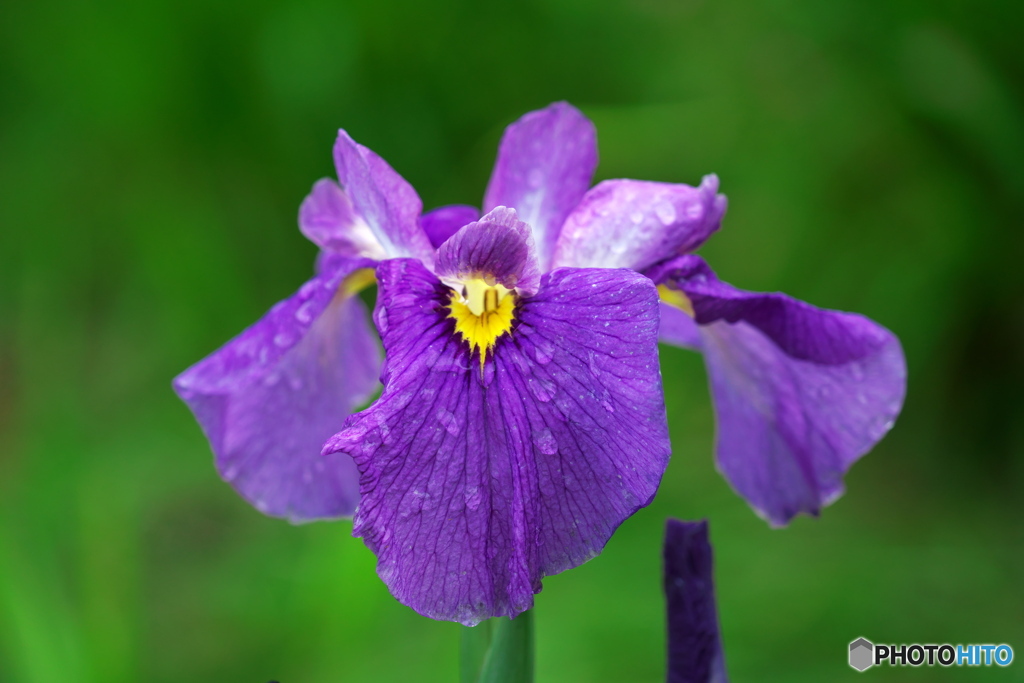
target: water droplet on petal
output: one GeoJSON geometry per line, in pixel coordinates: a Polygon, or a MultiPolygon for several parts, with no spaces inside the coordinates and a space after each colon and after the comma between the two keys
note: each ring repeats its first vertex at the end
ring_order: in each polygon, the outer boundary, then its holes
{"type": "Polygon", "coordinates": [[[527,380],[527,385],[530,392],[539,402],[548,402],[552,399],[556,392],[555,384],[551,380],[543,378],[534,378],[532,377],[527,380]]]}
{"type": "Polygon", "coordinates": [[[549,429],[546,428],[534,435],[534,441],[539,451],[544,454],[549,455],[554,455],[558,450],[557,442],[549,429]]]}
{"type": "Polygon", "coordinates": [[[292,343],[292,339],[291,335],[285,332],[280,332],[274,336],[273,340],[276,345],[283,348],[288,346],[292,343]]]}
{"type": "Polygon", "coordinates": [[[449,434],[456,437],[461,431],[461,423],[458,417],[450,411],[443,407],[439,407],[435,415],[449,434]]]}
{"type": "Polygon", "coordinates": [[[308,324],[313,318],[313,310],[316,305],[316,301],[307,301],[300,306],[295,312],[295,317],[297,321],[303,324],[308,324]]]}
{"type": "Polygon", "coordinates": [[[550,343],[543,340],[538,339],[533,348],[535,358],[537,362],[543,365],[550,363],[554,355],[554,348],[550,343]]]}
{"type": "Polygon", "coordinates": [[[465,489],[464,496],[466,506],[471,510],[476,510],[479,506],[482,498],[482,494],[478,487],[474,485],[475,486],[469,486],[465,489]]]}
{"type": "Polygon", "coordinates": [[[668,226],[672,224],[676,219],[677,216],[675,208],[672,204],[666,201],[657,203],[654,209],[656,215],[663,225],[668,226]]]}

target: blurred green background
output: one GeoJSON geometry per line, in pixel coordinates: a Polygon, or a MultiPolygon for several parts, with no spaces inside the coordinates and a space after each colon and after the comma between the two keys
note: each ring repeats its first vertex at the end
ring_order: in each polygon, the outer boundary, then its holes
{"type": "Polygon", "coordinates": [[[875,669],[875,680],[1024,681],[1024,296],[1022,220],[1024,213],[1024,3],[860,0],[565,0],[516,2],[271,0],[50,0],[0,3],[0,681],[21,683],[454,681],[459,627],[422,619],[390,598],[349,522],[296,527],[258,515],[217,478],[201,431],[170,390],[170,378],[238,332],[307,279],[316,250],[296,231],[296,208],[316,178],[333,175],[330,149],[339,126],[382,155],[419,190],[426,206],[480,202],[502,127],[526,111],[566,98],[596,121],[602,158],[597,175],[692,183],[716,171],[731,202],[723,230],[701,251],[726,280],[751,290],[782,290],[819,305],[863,312],[893,329],[905,344],[911,380],[906,407],[892,434],[847,477],[848,493],[821,516],[772,531],[733,494],[712,467],[713,422],[701,358],[681,350],[662,350],[674,458],[657,501],[625,524],[599,559],[547,581],[537,601],[539,682],[662,681],[664,649],[659,547],[664,517],[710,518],[717,555],[718,595],[729,669],[734,681],[807,682],[856,680],[845,662],[848,641],[1010,643],[1019,658],[1009,669],[875,669]]]}

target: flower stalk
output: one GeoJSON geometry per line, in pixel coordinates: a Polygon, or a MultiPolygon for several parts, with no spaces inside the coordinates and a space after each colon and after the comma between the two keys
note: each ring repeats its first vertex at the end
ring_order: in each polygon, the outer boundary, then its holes
{"type": "Polygon", "coordinates": [[[532,683],[534,679],[534,634],[532,609],[519,614],[515,619],[499,618],[488,619],[473,627],[462,627],[460,641],[460,683],[532,683]]]}

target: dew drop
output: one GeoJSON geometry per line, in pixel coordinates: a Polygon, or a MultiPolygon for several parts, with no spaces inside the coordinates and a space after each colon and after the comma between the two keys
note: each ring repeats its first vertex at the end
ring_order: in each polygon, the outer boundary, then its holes
{"type": "Polygon", "coordinates": [[[533,347],[534,352],[534,356],[537,362],[543,365],[550,363],[554,354],[554,348],[549,343],[539,340],[533,347]]]}
{"type": "Polygon", "coordinates": [[[554,397],[556,390],[554,383],[550,380],[542,378],[528,378],[527,385],[530,392],[539,402],[548,402],[554,397]]]}
{"type": "Polygon", "coordinates": [[[546,428],[540,432],[534,434],[534,441],[539,451],[544,454],[549,455],[554,455],[558,450],[558,445],[550,430],[546,428]]]}
{"type": "Polygon", "coordinates": [[[475,485],[466,487],[464,494],[465,502],[466,506],[471,510],[476,510],[479,506],[482,499],[482,494],[479,488],[475,485]]]}
{"type": "Polygon", "coordinates": [[[292,337],[288,333],[284,332],[280,332],[274,336],[273,340],[275,344],[279,347],[285,347],[289,346],[292,342],[292,337]]]}
{"type": "Polygon", "coordinates": [[[441,406],[436,412],[436,417],[450,435],[457,436],[461,431],[461,424],[459,418],[450,411],[441,406]]]}
{"type": "Polygon", "coordinates": [[[297,321],[303,324],[308,324],[313,318],[313,310],[316,305],[316,301],[308,301],[299,306],[295,313],[295,317],[297,321]]]}
{"type": "Polygon", "coordinates": [[[677,214],[674,206],[670,203],[666,201],[657,203],[654,209],[656,215],[663,225],[668,226],[672,224],[676,220],[677,214]]]}

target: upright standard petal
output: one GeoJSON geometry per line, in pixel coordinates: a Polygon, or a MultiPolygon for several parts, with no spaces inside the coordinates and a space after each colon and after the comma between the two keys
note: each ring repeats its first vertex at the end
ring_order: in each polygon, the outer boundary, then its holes
{"type": "Polygon", "coordinates": [[[375,153],[354,141],[344,130],[340,130],[334,149],[334,158],[339,180],[357,213],[361,216],[383,248],[388,257],[415,257],[431,265],[433,257],[433,247],[417,220],[423,207],[421,201],[412,186],[375,153]]]}
{"type": "Polygon", "coordinates": [[[596,131],[593,124],[578,110],[563,101],[541,110],[528,113],[507,128],[501,142],[496,163],[485,196],[484,211],[500,206],[513,207],[521,219],[533,228],[542,271],[550,270],[551,255],[563,222],[587,191],[597,165],[596,131]]]}
{"type": "Polygon", "coordinates": [[[741,291],[719,280],[701,258],[690,254],[654,268],[648,274],[658,283],[664,282],[688,300],[698,326],[717,415],[717,465],[736,490],[773,525],[783,525],[801,511],[815,515],[844,492],[842,478],[852,464],[875,445],[892,426],[902,406],[906,385],[906,366],[899,340],[887,329],[860,315],[820,309],[782,294],[763,294],[741,291]]]}
{"type": "Polygon", "coordinates": [[[499,339],[482,369],[448,315],[452,292],[416,260],[391,260],[378,266],[379,291],[376,321],[385,346],[384,393],[371,408],[348,419],[345,429],[326,444],[325,451],[351,453],[361,471],[361,500],[353,529],[378,556],[378,573],[399,600],[426,616],[472,625],[487,617],[518,614],[531,606],[543,576],[571,568],[597,555],[620,523],[652,499],[668,461],[669,448],[656,345],[658,310],[653,283],[631,271],[563,269],[543,276],[537,295],[517,302],[514,329],[499,339]]]}
{"type": "Polygon", "coordinates": [[[697,188],[686,185],[630,180],[607,180],[592,188],[566,220],[558,239],[553,266],[616,268],[621,267],[643,270],[665,259],[694,250],[719,228],[727,205],[725,196],[718,193],[718,176],[708,175],[697,188]]]}
{"type": "Polygon", "coordinates": [[[321,456],[322,443],[342,426],[347,415],[375,392],[380,366],[380,353],[363,304],[354,294],[374,263],[368,260],[336,257],[323,260],[321,272],[290,298],[281,302],[257,323],[175,379],[174,388],[198,419],[214,451],[218,471],[244,498],[266,514],[297,522],[351,516],[358,502],[358,474],[350,457],[339,455],[321,456]]]}
{"type": "Polygon", "coordinates": [[[419,224],[427,235],[433,248],[438,248],[461,228],[466,225],[479,219],[480,213],[476,207],[465,205],[448,205],[440,207],[424,214],[419,219],[419,224]]]}
{"type": "Polygon", "coordinates": [[[668,629],[668,683],[727,683],[727,678],[719,628],[714,588],[712,548],[708,538],[708,525],[706,521],[688,522],[669,518],[666,523],[663,557],[668,629]]]}
{"type": "Polygon", "coordinates": [[[299,217],[300,230],[307,238],[327,253],[355,257],[360,256],[380,260],[386,257],[384,249],[366,223],[356,212],[349,198],[335,181],[326,178],[318,181],[300,206],[299,217]]]}

